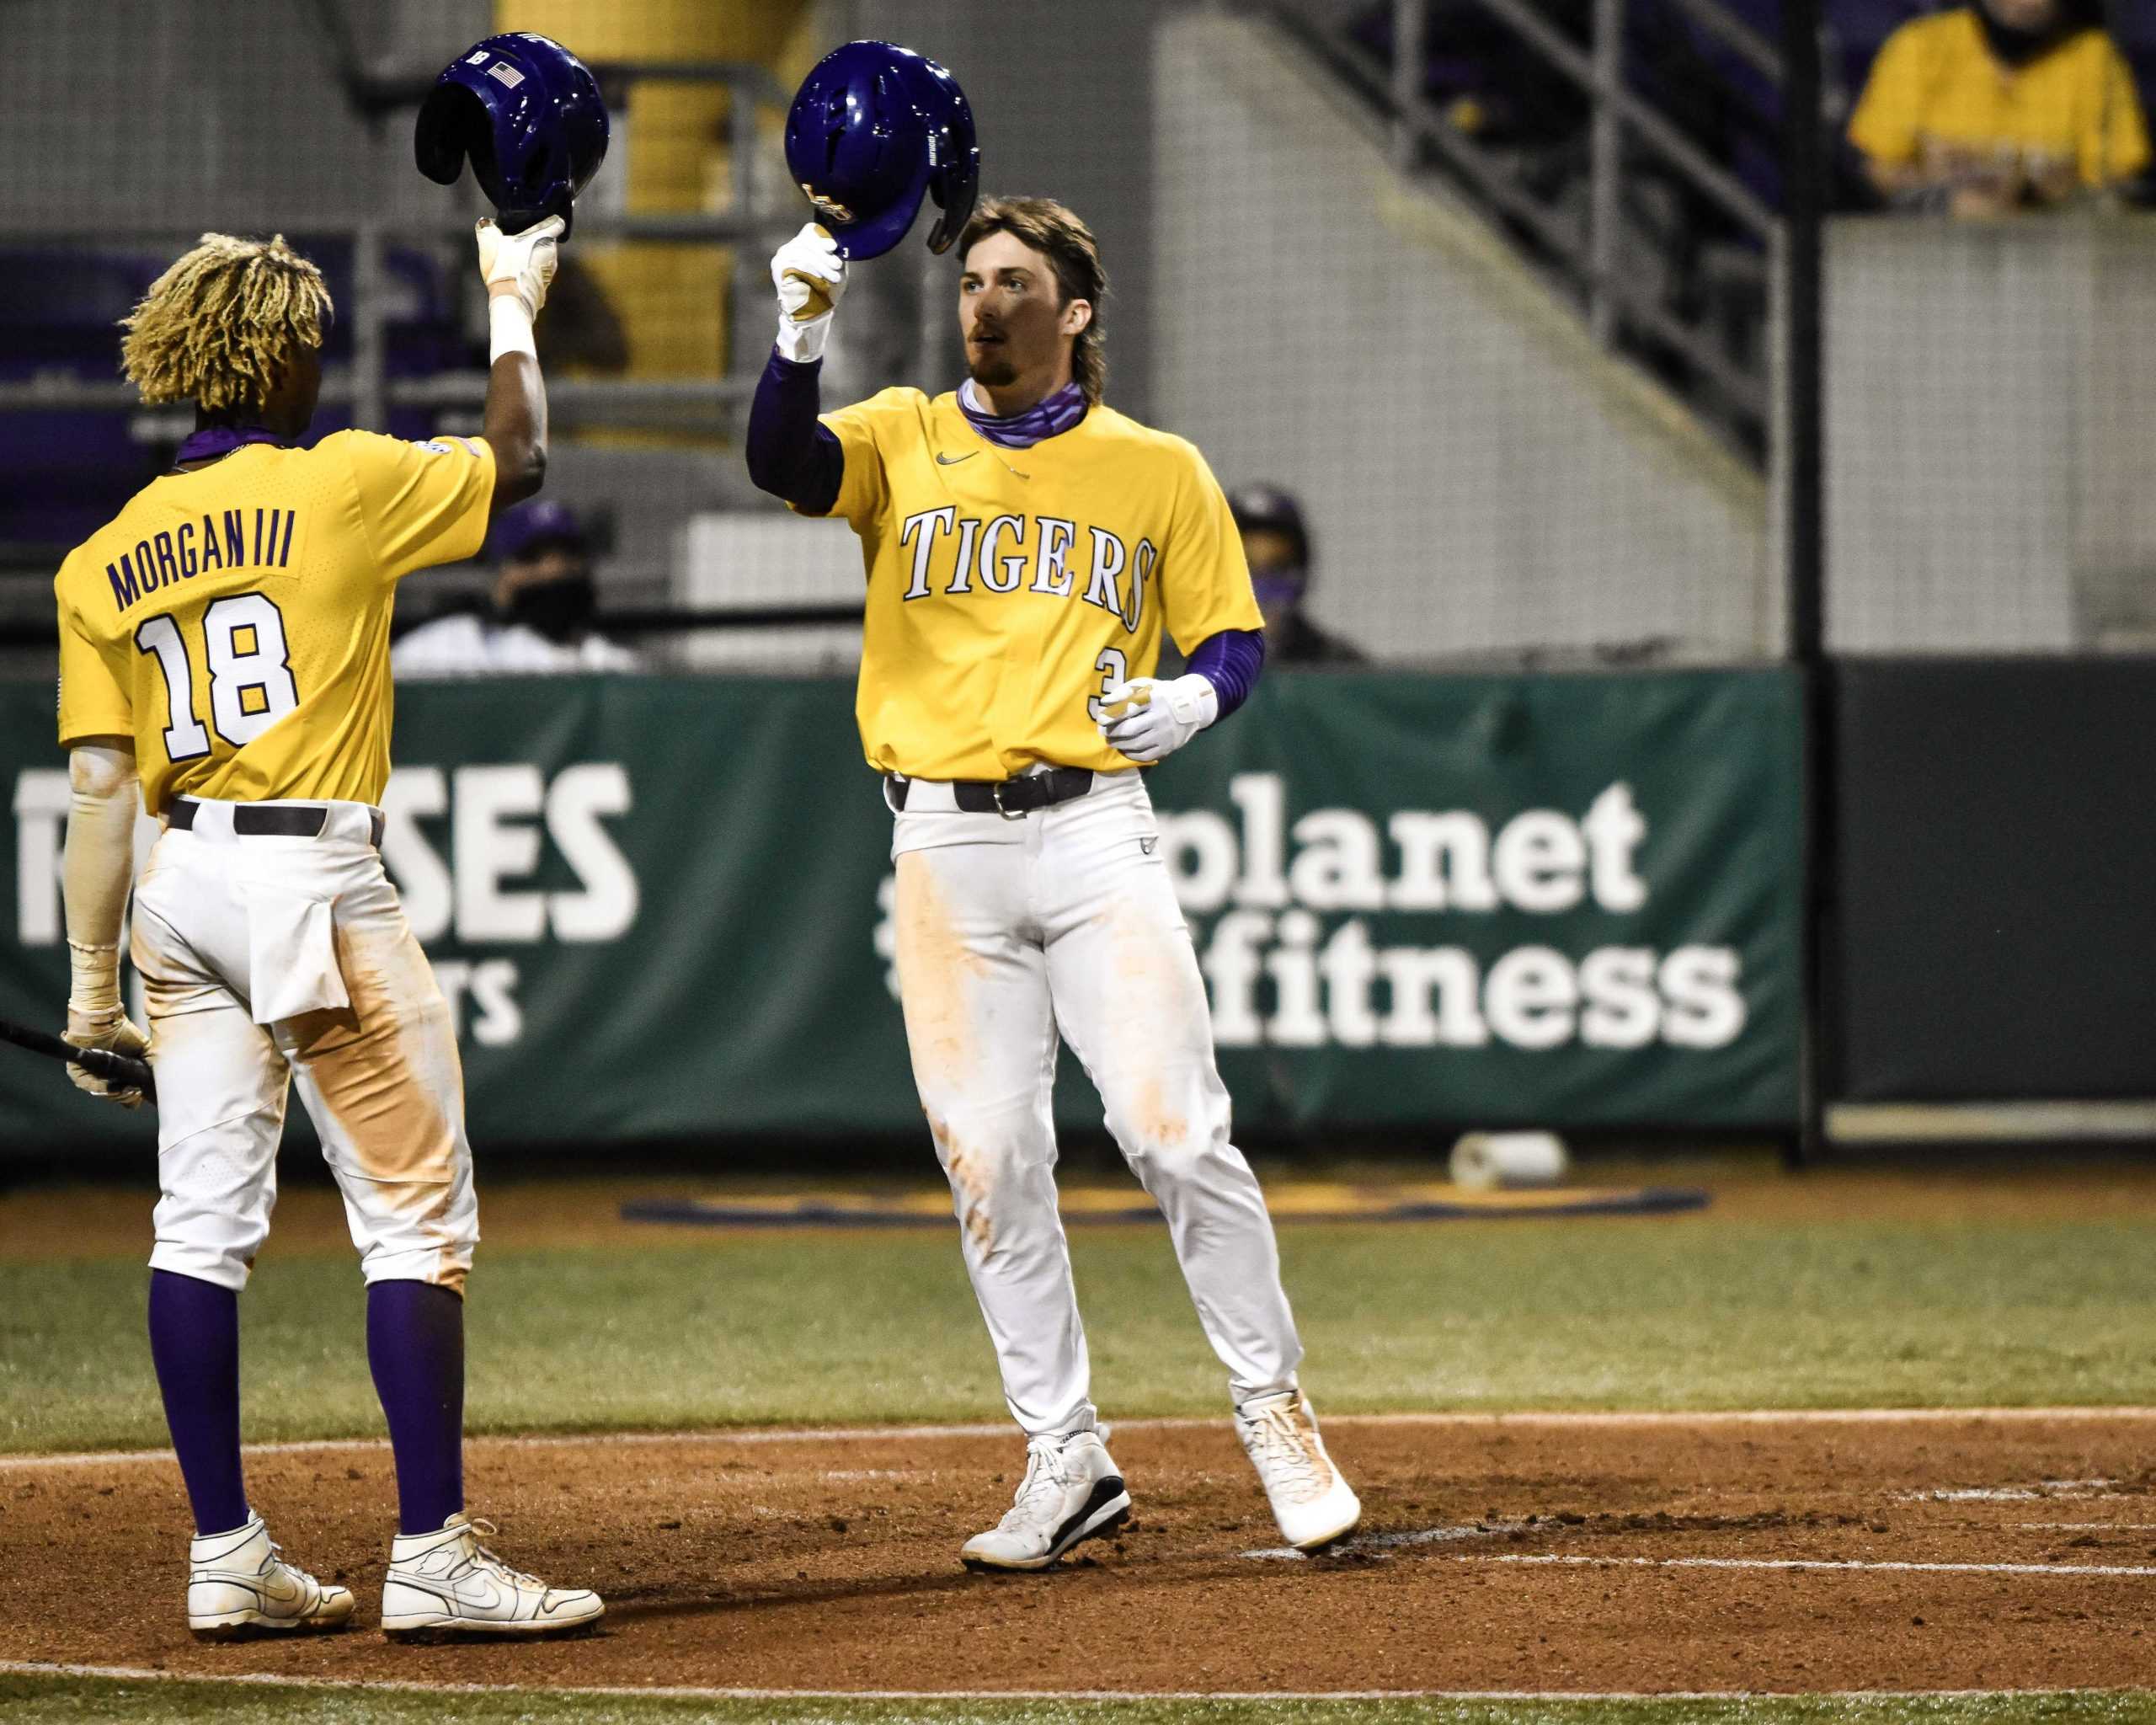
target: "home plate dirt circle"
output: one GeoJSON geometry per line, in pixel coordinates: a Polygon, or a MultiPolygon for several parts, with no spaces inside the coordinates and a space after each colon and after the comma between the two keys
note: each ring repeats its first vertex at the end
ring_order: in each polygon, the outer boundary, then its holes
{"type": "MultiPolygon", "coordinates": [[[[503,1555],[553,1581],[597,1587],[610,1602],[600,1634],[531,1645],[392,1646],[370,1628],[334,1637],[203,1647],[184,1631],[185,1506],[169,1457],[8,1458],[0,1472],[0,1567],[22,1577],[50,1564],[69,1578],[0,1622],[0,1661],[352,1681],[904,1692],[1804,1692],[2156,1686],[2156,1647],[2143,1626],[2156,1590],[2156,1411],[1330,1419],[1328,1441],[1364,1493],[1364,1532],[1333,1556],[1287,1557],[1226,1422],[1133,1423],[1113,1440],[1134,1497],[1134,1524],[1049,1575],[991,1579],[959,1569],[958,1545],[1004,1509],[1024,1460],[1015,1435],[992,1429],[472,1441],[471,1505],[500,1525],[503,1555]]],[[[358,1591],[360,1621],[373,1622],[393,1509],[389,1455],[378,1445],[276,1446],[249,1455],[249,1495],[293,1559],[358,1591]]]]}

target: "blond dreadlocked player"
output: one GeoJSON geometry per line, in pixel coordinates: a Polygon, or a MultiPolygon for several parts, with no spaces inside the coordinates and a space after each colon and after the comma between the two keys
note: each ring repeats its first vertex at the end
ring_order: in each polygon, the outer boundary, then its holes
{"type": "MultiPolygon", "coordinates": [[[[532,1634],[590,1622],[603,1608],[590,1591],[551,1589],[487,1553],[462,1512],[462,1288],[478,1231],[457,1051],[446,1004],[384,871],[379,851],[390,732],[389,618],[400,577],[478,551],[491,513],[538,490],[546,463],[546,403],[531,331],[553,272],[558,218],[512,238],[479,225],[494,339],[484,437],[411,443],[352,430],[297,447],[315,408],[330,299],[318,269],[285,245],[211,234],[163,274],[125,323],[124,367],[147,403],[193,402],[197,422],[174,464],[66,559],[56,580],[61,637],[60,743],[71,750],[72,805],[62,880],[72,969],[68,1035],[79,1044],[149,1053],[158,1086],[160,1185],[148,1311],[152,1356],[195,1522],[186,1599],[190,1627],[201,1636],[343,1627],[355,1598],[283,1562],[241,1483],[237,1300],[268,1231],[288,1085],[294,1075],[341,1190],[367,1285],[368,1355],[394,1446],[401,1516],[382,1596],[386,1632],[532,1634]],[[147,989],[149,1036],[125,1017],[117,962],[137,787],[164,829],[135,889],[132,953],[147,989]]],[[[142,1098],[70,1070],[78,1085],[132,1107],[142,1098]]]]}

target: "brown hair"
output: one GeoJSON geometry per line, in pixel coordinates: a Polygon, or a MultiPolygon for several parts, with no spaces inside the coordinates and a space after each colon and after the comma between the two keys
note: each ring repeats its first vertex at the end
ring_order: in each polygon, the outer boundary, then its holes
{"type": "Polygon", "coordinates": [[[1047,257],[1054,270],[1063,304],[1081,298],[1091,304],[1093,316],[1073,341],[1073,376],[1089,405],[1098,405],[1103,394],[1107,369],[1101,312],[1109,287],[1094,234],[1083,221],[1064,205],[1047,198],[990,198],[981,202],[961,233],[958,251],[961,261],[980,240],[997,232],[1006,232],[1047,257]]]}
{"type": "Polygon", "coordinates": [[[296,349],[320,347],[333,303],[319,268],[287,246],[281,234],[265,243],[211,232],[158,277],[120,326],[126,333],[121,345],[122,369],[147,405],[190,400],[209,413],[262,405],[296,349]]]}

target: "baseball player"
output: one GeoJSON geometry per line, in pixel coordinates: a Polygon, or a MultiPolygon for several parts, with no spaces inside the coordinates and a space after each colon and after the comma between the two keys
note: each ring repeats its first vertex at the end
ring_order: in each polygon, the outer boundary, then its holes
{"type": "Polygon", "coordinates": [[[1027,198],[984,203],[961,232],[958,316],[971,376],[955,394],[894,387],[818,420],[819,364],[847,273],[831,237],[812,224],[774,257],[780,334],[753,406],[749,454],[754,479],[806,515],[842,515],[862,537],[868,585],[857,718],[894,818],[896,966],[915,1081],[960,1222],[963,1257],[998,1357],[1007,1405],[1028,1439],[1028,1464],[1009,1514],[961,1549],[971,1568],[1037,1570],[1127,1517],[1130,1500],[1100,1430],[1053,1174],[1051,1084],[1059,1033],[1103,1096],[1109,1130],[1164,1215],[1206,1335],[1229,1372],[1238,1430],[1288,1541],[1307,1550],[1349,1533],[1361,1506],[1328,1456],[1295,1375],[1301,1353],[1260,1187],[1230,1138],[1230,1100],[1216,1072],[1204,988],[1138,768],[1181,748],[1245,698],[1262,660],[1259,612],[1226,501],[1197,450],[1106,407],[1099,310],[1107,285],[1092,234],[1055,202],[1027,198]],[[1166,682],[1152,677],[1164,633],[1191,655],[1189,674],[1166,682]]]}
{"type": "MultiPolygon", "coordinates": [[[[242,1485],[237,1300],[268,1231],[288,1085],[294,1076],[340,1188],[367,1287],[367,1353],[394,1448],[400,1514],[384,1587],[382,1628],[395,1636],[537,1634],[592,1623],[603,1609],[592,1592],[551,1589],[491,1554],[462,1496],[462,1290],[478,1231],[457,1050],[446,1006],[382,865],[380,800],[390,766],[389,621],[400,576],[477,552],[491,513],[536,491],[546,466],[546,403],[531,331],[554,269],[558,219],[512,238],[482,222],[478,249],[489,296],[493,356],[483,438],[409,443],[353,430],[299,448],[320,387],[319,346],[332,305],[318,269],[285,245],[210,234],[163,274],[125,323],[124,368],[147,404],[192,401],[197,422],[173,466],[67,558],[55,581],[61,642],[58,739],[69,751],[72,800],[62,880],[72,972],[67,1033],[76,1044],[148,1054],[159,1087],[159,1183],[148,1313],[152,1358],[195,1524],[186,1597],[189,1629],[205,1637],[344,1627],[355,1598],[284,1561],[242,1485]],[[118,959],[137,788],[163,826],[135,890],[131,954],[147,988],[147,1034],[123,1014],[118,959]]],[[[141,1097],[69,1070],[79,1086],[133,1107],[141,1097]]]]}

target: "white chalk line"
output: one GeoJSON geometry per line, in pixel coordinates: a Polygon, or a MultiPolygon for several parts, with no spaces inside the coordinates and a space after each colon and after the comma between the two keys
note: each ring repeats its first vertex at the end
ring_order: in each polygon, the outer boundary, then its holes
{"type": "Polygon", "coordinates": [[[1998,1502],[2039,1500],[2103,1495],[2121,1487],[2124,1482],[2113,1479],[2047,1480],[2032,1487],[1936,1489],[1896,1493],[1897,1502],[1998,1502]]]}
{"type": "Polygon", "coordinates": [[[1625,1567],[1663,1569],[1718,1569],[1755,1571],[1948,1573],[2097,1577],[2156,1577],[2156,1566],[2075,1565],[2063,1563],[1929,1562],[1885,1560],[1780,1559],[1692,1557],[1659,1557],[1625,1555],[1470,1553],[1448,1558],[1450,1562],[1571,1567],[1625,1567]]]}
{"type": "MultiPolygon", "coordinates": [[[[1777,1410],[1444,1412],[1327,1415],[1327,1426],[1494,1429],[1593,1429],[1646,1426],[1683,1429],[1723,1426],[2143,1422],[2156,1421],[2156,1406],[2020,1407],[1777,1410]]],[[[469,1434],[467,1442],[517,1449],[554,1449],[595,1445],[766,1445],[953,1439],[1017,1439],[1016,1429],[1005,1423],[974,1422],[887,1426],[826,1426],[670,1432],[609,1432],[535,1434],[469,1434]]],[[[172,1462],[170,1448],[0,1455],[0,1470],[172,1462]]],[[[243,1446],[247,1455],[387,1450],[386,1436],[255,1443],[243,1446]]],[[[1103,1423],[1103,1432],[1163,1432],[1225,1427],[1227,1415],[1123,1419],[1103,1423]]]]}
{"type": "MultiPolygon", "coordinates": [[[[1327,1547],[1320,1556],[1331,1557],[1434,1543],[1469,1541],[1502,1536],[1510,1530],[1472,1525],[1462,1525],[1390,1533],[1353,1535],[1327,1547]]],[[[1250,1550],[1238,1554],[1241,1558],[1254,1560],[1308,1560],[1311,1554],[1291,1546],[1250,1550]]]]}
{"type": "MultiPolygon", "coordinates": [[[[1752,1570],[2123,1576],[2156,1576],[2156,1566],[2076,1565],[2057,1562],[1973,1562],[1825,1559],[1760,1559],[1704,1557],[1657,1557],[1628,1554],[1614,1555],[1527,1553],[1460,1553],[1447,1562],[1580,1567],[1611,1564],[1630,1567],[1752,1570]]],[[[1315,1555],[1322,1559],[1427,1545],[1462,1543],[1508,1536],[1520,1530],[1518,1527],[1468,1525],[1352,1536],[1315,1555]]],[[[1313,1554],[1285,1546],[1246,1551],[1237,1554],[1242,1559],[1264,1561],[1311,1561],[1313,1554]]],[[[2025,1523],[2024,1529],[2119,1529],[2116,1524],[2025,1523]]]]}
{"type": "Polygon", "coordinates": [[[2008,1690],[1962,1689],[1816,1691],[1708,1690],[1669,1691],[1377,1690],[1283,1691],[1102,1690],[851,1690],[680,1686],[505,1685],[298,1677],[263,1673],[204,1674],[170,1669],[0,1659],[0,1674],[431,1695],[509,1695],[700,1700],[855,1701],[1271,1701],[1290,1705],[1314,1701],[1438,1699],[1476,1702],[1813,1700],[1853,1701],[1980,1699],[2009,1694],[2039,1696],[2100,1695],[2112,1692],[2098,1689],[2008,1690]]]}

